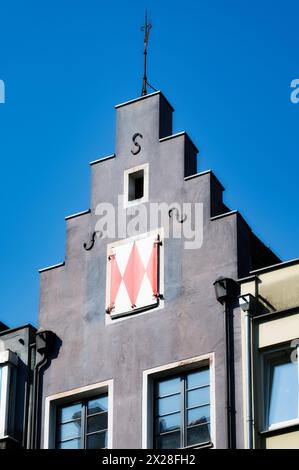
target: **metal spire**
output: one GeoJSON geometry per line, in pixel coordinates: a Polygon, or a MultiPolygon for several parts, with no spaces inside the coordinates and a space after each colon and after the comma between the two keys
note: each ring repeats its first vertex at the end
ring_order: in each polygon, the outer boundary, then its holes
{"type": "Polygon", "coordinates": [[[147,49],[149,38],[149,34],[152,27],[151,21],[148,22],[147,11],[146,9],[145,16],[145,22],[144,26],[142,26],[141,30],[144,31],[144,73],[143,80],[142,93],[141,95],[143,96],[147,94],[147,83],[148,85],[147,78],[147,49]]]}

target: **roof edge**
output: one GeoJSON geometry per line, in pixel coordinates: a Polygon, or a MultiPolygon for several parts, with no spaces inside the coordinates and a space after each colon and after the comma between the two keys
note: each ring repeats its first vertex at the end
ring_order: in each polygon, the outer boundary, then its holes
{"type": "Polygon", "coordinates": [[[198,149],[191,138],[190,138],[189,134],[185,131],[181,131],[181,132],[176,133],[159,139],[159,142],[163,142],[169,140],[182,136],[185,136],[189,141],[192,145],[198,154],[199,152],[199,150],[198,149]]]}
{"type": "Polygon", "coordinates": [[[112,159],[116,157],[116,154],[114,153],[112,154],[107,156],[99,159],[94,160],[90,162],[89,163],[90,166],[92,166],[98,163],[112,159]]]}
{"type": "Polygon", "coordinates": [[[12,332],[17,331],[23,329],[30,328],[36,331],[37,331],[37,327],[36,327],[30,323],[28,323],[15,327],[10,328],[0,331],[0,336],[11,333],[12,332]]]}
{"type": "Polygon", "coordinates": [[[145,99],[152,97],[156,95],[160,95],[163,98],[173,111],[174,111],[174,109],[173,107],[162,92],[159,90],[156,91],[148,94],[125,102],[123,102],[117,105],[115,105],[115,109],[126,106],[145,99]]]}
{"type": "Polygon", "coordinates": [[[82,211],[65,217],[65,219],[66,221],[83,215],[89,214],[91,211],[91,209],[87,209],[89,210],[82,211]]]}
{"type": "Polygon", "coordinates": [[[211,170],[206,170],[202,172],[196,173],[192,175],[185,177],[184,180],[187,181],[197,177],[203,176],[209,174],[215,179],[223,191],[225,191],[225,189],[224,187],[217,177],[214,172],[210,169],[211,170]]]}
{"type": "Polygon", "coordinates": [[[299,258],[289,260],[281,262],[273,265],[261,268],[256,270],[250,271],[250,274],[253,275],[262,274],[270,271],[275,270],[286,267],[294,265],[299,264],[299,258]]]}
{"type": "Polygon", "coordinates": [[[41,273],[57,268],[65,266],[65,261],[62,262],[54,265],[52,265],[41,269],[40,268],[38,272],[41,273]]]}

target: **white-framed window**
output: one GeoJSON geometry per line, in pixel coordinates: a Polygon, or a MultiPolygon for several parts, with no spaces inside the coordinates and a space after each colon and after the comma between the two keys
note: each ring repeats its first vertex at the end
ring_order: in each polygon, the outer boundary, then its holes
{"type": "Polygon", "coordinates": [[[264,384],[264,402],[265,406],[264,413],[264,430],[272,430],[278,428],[286,427],[294,424],[299,423],[299,369],[297,357],[298,357],[298,345],[297,351],[287,346],[263,353],[264,384]]]}
{"type": "Polygon", "coordinates": [[[14,432],[15,401],[16,389],[16,367],[18,363],[18,359],[17,355],[9,350],[0,351],[0,438],[3,438],[7,436],[12,436],[14,432]]]}
{"type": "Polygon", "coordinates": [[[101,393],[88,398],[77,400],[57,406],[56,427],[56,438],[55,447],[58,449],[103,449],[107,448],[108,442],[108,393],[101,393]]]}
{"type": "Polygon", "coordinates": [[[124,207],[126,208],[131,207],[137,204],[144,203],[148,201],[149,189],[149,164],[148,163],[141,165],[125,170],[124,175],[124,207]]]}
{"type": "Polygon", "coordinates": [[[107,245],[106,297],[106,323],[114,322],[120,319],[131,317],[137,314],[141,314],[153,309],[162,308],[164,304],[163,296],[164,282],[164,244],[163,229],[157,229],[157,230],[126,239],[120,240],[107,245]]]}
{"type": "Polygon", "coordinates": [[[45,449],[95,449],[112,448],[113,406],[113,380],[108,381],[72,390],[54,395],[46,398],[45,409],[44,446],[45,449]]]}
{"type": "Polygon", "coordinates": [[[214,369],[214,355],[212,354],[174,363],[148,370],[143,372],[143,431],[142,442],[143,448],[171,449],[186,448],[215,447],[215,402],[214,369]]]}

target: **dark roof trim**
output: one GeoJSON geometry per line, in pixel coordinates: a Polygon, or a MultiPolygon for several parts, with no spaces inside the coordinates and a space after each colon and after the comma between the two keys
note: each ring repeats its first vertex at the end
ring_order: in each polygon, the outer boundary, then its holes
{"type": "Polygon", "coordinates": [[[166,98],[161,91],[157,91],[134,99],[121,103],[115,106],[115,109],[126,106],[127,105],[132,104],[139,101],[152,97],[156,95],[160,95],[163,98],[173,111],[175,110],[166,98]]]}
{"type": "Polygon", "coordinates": [[[186,131],[184,131],[164,137],[159,139],[159,142],[162,142],[170,140],[177,137],[185,136],[189,141],[192,145],[198,154],[199,151],[195,144],[193,142],[190,137],[186,131]]]}
{"type": "Polygon", "coordinates": [[[41,273],[54,269],[65,266],[65,261],[45,268],[40,269],[39,272],[40,273],[41,273]]]}
{"type": "Polygon", "coordinates": [[[282,310],[274,311],[254,316],[253,319],[256,322],[261,322],[273,319],[280,318],[285,316],[289,316],[294,314],[298,314],[299,310],[299,306],[294,306],[296,307],[292,307],[282,310]]]}
{"type": "Polygon", "coordinates": [[[89,208],[88,210],[76,213],[65,217],[65,220],[69,220],[83,215],[89,214],[91,211],[89,208]]]}
{"type": "Polygon", "coordinates": [[[242,283],[252,282],[259,276],[255,275],[249,275],[251,276],[247,276],[243,278],[238,279],[237,282],[241,284],[242,283]]]}
{"type": "Polygon", "coordinates": [[[90,162],[89,165],[92,166],[101,162],[106,161],[112,159],[116,157],[115,153],[108,156],[95,160],[90,162]]]}
{"type": "Polygon", "coordinates": [[[0,332],[0,336],[7,334],[12,333],[16,331],[21,330],[26,328],[30,328],[34,330],[34,331],[38,331],[36,330],[38,329],[31,324],[29,323],[17,327],[11,328],[9,328],[0,332]]]}
{"type": "Polygon", "coordinates": [[[265,273],[270,271],[279,269],[290,266],[294,265],[299,264],[299,258],[295,258],[297,259],[294,259],[279,263],[267,267],[261,268],[257,270],[250,271],[250,274],[260,274],[265,273]]]}

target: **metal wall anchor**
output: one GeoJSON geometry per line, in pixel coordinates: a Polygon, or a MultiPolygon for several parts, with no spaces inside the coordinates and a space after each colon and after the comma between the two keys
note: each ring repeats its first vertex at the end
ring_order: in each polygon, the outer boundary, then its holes
{"type": "Polygon", "coordinates": [[[187,220],[187,216],[185,213],[181,219],[180,216],[179,212],[177,208],[171,208],[168,212],[168,214],[170,218],[172,217],[172,213],[175,212],[176,214],[176,218],[178,222],[182,224],[183,223],[187,220]]]}
{"type": "Polygon", "coordinates": [[[100,231],[94,231],[93,233],[90,241],[88,245],[88,243],[84,243],[83,246],[86,251],[90,251],[93,247],[94,246],[96,237],[98,238],[102,237],[102,232],[100,231]]]}

